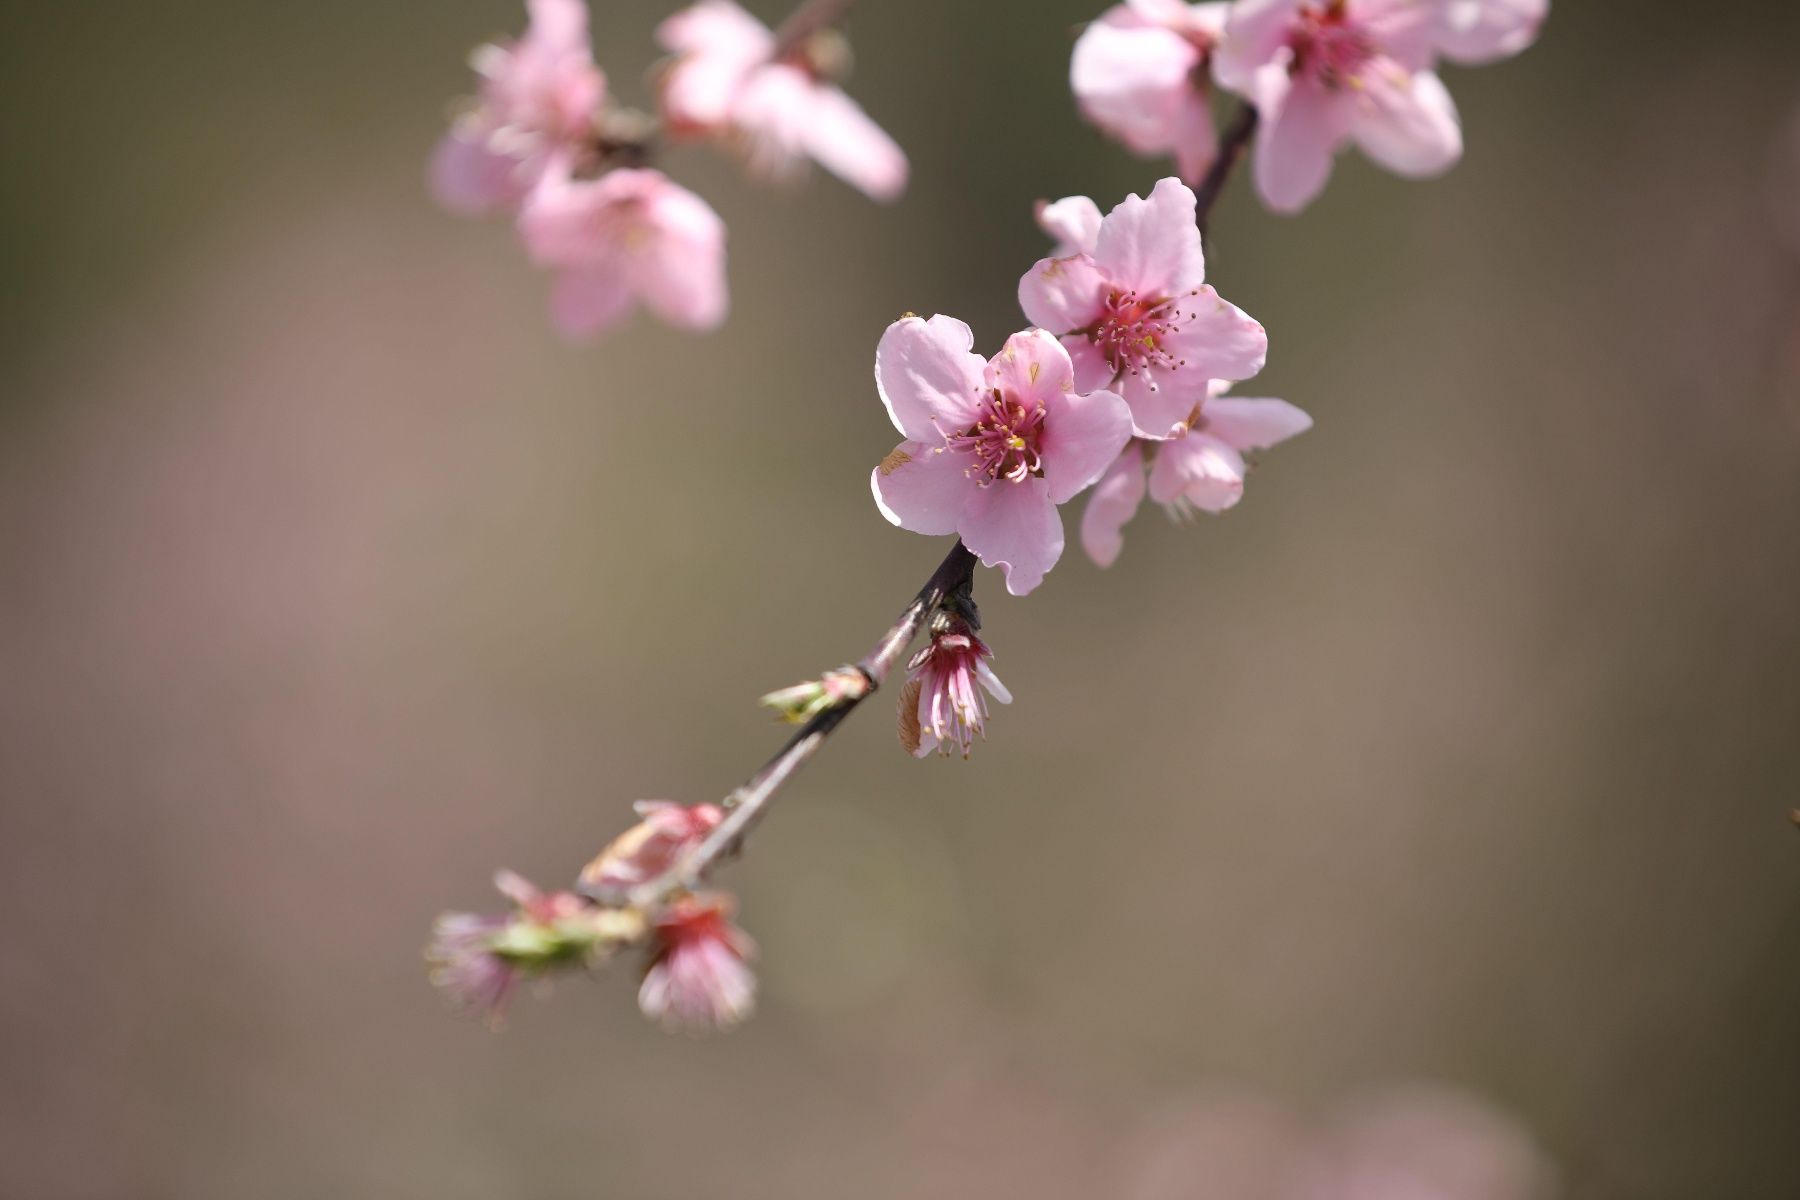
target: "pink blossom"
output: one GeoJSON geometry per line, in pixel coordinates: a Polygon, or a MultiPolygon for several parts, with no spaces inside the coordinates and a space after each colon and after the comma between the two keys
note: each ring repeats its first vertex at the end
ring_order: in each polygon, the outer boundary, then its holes
{"type": "Polygon", "coordinates": [[[1262,326],[1204,284],[1205,268],[1194,193],[1177,178],[1164,178],[1145,200],[1131,194],[1100,222],[1088,242],[1093,203],[1074,197],[1043,208],[1040,221],[1050,216],[1067,244],[1084,247],[1076,254],[1040,260],[1019,282],[1019,300],[1029,321],[1058,334],[1074,365],[1076,391],[1113,388],[1125,397],[1137,437],[1166,438],[1207,395],[1211,380],[1246,380],[1263,368],[1268,341],[1262,326]]]}
{"type": "Polygon", "coordinates": [[[657,946],[639,992],[639,1005],[646,1016],[670,1028],[698,1032],[729,1027],[749,1016],[754,1006],[756,982],[746,960],[755,953],[750,938],[732,924],[730,898],[718,896],[687,896],[676,902],[656,924],[657,946]]]}
{"type": "Polygon", "coordinates": [[[569,891],[545,892],[511,871],[498,872],[494,886],[517,907],[515,913],[498,917],[452,912],[439,917],[426,952],[432,980],[457,1007],[483,1017],[496,1027],[519,980],[562,955],[581,952],[593,944],[588,931],[565,929],[591,912],[587,901],[569,891]]]}
{"type": "Polygon", "coordinates": [[[1213,394],[1198,407],[1179,435],[1163,442],[1138,440],[1127,446],[1098,483],[1083,514],[1080,539],[1087,554],[1100,567],[1111,567],[1123,547],[1122,527],[1133,518],[1146,495],[1179,517],[1196,510],[1219,514],[1239,503],[1248,469],[1245,452],[1269,448],[1312,427],[1309,415],[1283,400],[1242,398],[1213,394]]]}
{"type": "Polygon", "coordinates": [[[935,750],[947,756],[955,745],[967,759],[976,738],[985,736],[984,725],[988,715],[983,689],[1002,704],[1011,704],[1010,693],[987,664],[993,654],[964,620],[952,616],[909,663],[909,678],[900,701],[899,727],[902,745],[917,757],[924,758],[935,750]]]}
{"type": "Polygon", "coordinates": [[[1532,41],[1548,0],[1242,0],[1233,7],[1214,69],[1220,84],[1245,94],[1260,111],[1254,179],[1265,202],[1276,211],[1295,212],[1306,206],[1325,187],[1336,153],[1352,140],[1377,163],[1405,177],[1430,177],[1444,172],[1462,156],[1460,120],[1448,91],[1432,69],[1439,53],[1467,62],[1488,61],[1517,51],[1532,41]]]}
{"type": "Polygon", "coordinates": [[[634,807],[642,820],[614,841],[581,872],[580,883],[583,893],[605,901],[622,900],[634,888],[667,872],[689,851],[702,842],[723,819],[725,811],[715,803],[688,807],[665,801],[641,801],[634,807]]]}
{"type": "Polygon", "coordinates": [[[721,137],[741,148],[752,171],[768,179],[795,175],[808,157],[878,201],[893,201],[904,191],[909,166],[902,150],[843,90],[826,80],[807,43],[782,56],[775,34],[730,0],[702,0],[663,21],[657,40],[676,57],[661,82],[661,108],[672,133],[721,137]]]}
{"type": "Polygon", "coordinates": [[[1093,255],[1103,217],[1095,201],[1085,196],[1073,196],[1054,202],[1038,201],[1035,213],[1038,224],[1055,242],[1052,258],[1063,258],[1081,254],[1093,255]]]}
{"type": "Polygon", "coordinates": [[[511,44],[482,46],[471,59],[480,79],[480,94],[474,106],[459,118],[437,148],[430,169],[430,183],[439,202],[456,212],[481,213],[519,203],[557,155],[575,153],[590,139],[595,116],[606,96],[605,78],[593,63],[588,38],[588,14],[583,0],[527,0],[529,26],[525,35],[511,44]]]}
{"type": "Polygon", "coordinates": [[[639,300],[668,323],[687,329],[710,330],[723,321],[728,305],[724,263],[726,228],[707,202],[652,169],[615,169],[590,180],[572,179],[566,162],[558,160],[529,195],[520,217],[520,231],[535,261],[556,271],[551,304],[554,322],[569,337],[591,336],[625,319],[639,300]]]}
{"type": "Polygon", "coordinates": [[[1210,60],[1224,30],[1228,3],[1187,4],[1180,0],[1130,0],[1110,9],[1086,28],[1076,44],[1071,65],[1071,85],[1085,118],[1141,156],[1174,155],[1180,176],[1197,184],[1217,155],[1217,135],[1210,109],[1210,60]]]}
{"type": "Polygon", "coordinates": [[[966,324],[942,315],[925,320],[909,315],[887,328],[877,351],[876,381],[890,418],[906,439],[871,474],[875,502],[891,523],[928,536],[956,533],[986,565],[1002,567],[1010,593],[1023,596],[1037,586],[1061,556],[1065,539],[1057,507],[1096,481],[1130,436],[1130,415],[1123,400],[1112,391],[1078,391],[1068,352],[1048,333],[1036,329],[1014,334],[991,362],[972,352],[973,336],[966,324]]]}

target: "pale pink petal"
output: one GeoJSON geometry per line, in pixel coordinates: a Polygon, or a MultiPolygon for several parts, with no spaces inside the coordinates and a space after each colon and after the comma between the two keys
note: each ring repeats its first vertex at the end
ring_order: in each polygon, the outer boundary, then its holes
{"type": "Polygon", "coordinates": [[[633,251],[628,246],[631,282],[648,306],[667,322],[688,329],[703,330],[715,328],[724,320],[728,307],[725,256],[725,224],[705,201],[688,190],[664,181],[646,215],[654,232],[633,251]]]}
{"type": "Polygon", "coordinates": [[[527,0],[530,36],[533,41],[539,42],[547,49],[569,53],[587,54],[589,50],[588,39],[588,11],[584,0],[527,0]]]}
{"type": "Polygon", "coordinates": [[[987,365],[984,375],[984,385],[1009,397],[1047,408],[1058,398],[1073,388],[1073,368],[1067,352],[1052,334],[1042,329],[1031,329],[1011,335],[1000,352],[987,365]]]}
{"type": "Polygon", "coordinates": [[[1196,219],[1195,194],[1176,177],[1160,179],[1147,200],[1130,194],[1103,221],[1094,256],[1099,269],[1121,290],[1134,291],[1146,299],[1176,296],[1200,286],[1204,281],[1204,257],[1196,219]]]}
{"type": "Polygon", "coordinates": [[[1057,504],[1064,503],[1097,481],[1131,438],[1132,418],[1123,398],[1106,390],[1086,394],[1062,392],[1047,400],[1041,447],[1044,478],[1048,482],[1050,499],[1057,504]]]}
{"type": "Polygon", "coordinates": [[[1390,170],[1408,177],[1429,177],[1445,171],[1460,158],[1462,150],[1461,132],[1455,104],[1436,73],[1424,71],[1409,75],[1379,61],[1366,77],[1353,109],[1351,129],[1358,144],[1368,156],[1390,170]]]}
{"type": "Polygon", "coordinates": [[[811,156],[829,171],[877,201],[889,202],[898,198],[905,190],[909,170],[906,156],[895,141],[865,113],[861,107],[839,88],[817,84],[812,90],[812,100],[806,130],[806,147],[811,156]]]}
{"type": "Polygon", "coordinates": [[[1045,479],[1031,478],[1021,483],[999,483],[977,489],[962,517],[958,531],[967,547],[988,566],[1003,569],[1008,592],[1019,597],[1035,589],[1061,556],[1064,542],[1061,520],[1045,479]]]}
{"type": "Polygon", "coordinates": [[[1067,332],[1092,326],[1103,314],[1111,284],[1088,255],[1080,254],[1071,257],[1042,259],[1020,278],[1018,299],[1025,316],[1035,325],[1058,332],[1067,332]]]}
{"type": "Polygon", "coordinates": [[[1199,431],[1182,438],[1160,444],[1150,473],[1149,490],[1151,498],[1164,505],[1183,499],[1204,511],[1217,514],[1232,507],[1241,499],[1247,467],[1240,453],[1220,440],[1199,431]]]}
{"type": "Polygon", "coordinates": [[[1548,13],[1549,0],[1445,0],[1441,27],[1438,32],[1437,46],[1444,55],[1458,62],[1473,65],[1495,61],[1521,52],[1534,41],[1548,13]]]}
{"type": "Polygon", "coordinates": [[[1070,356],[1074,369],[1075,390],[1085,392],[1113,388],[1119,373],[1108,360],[1103,352],[1086,333],[1065,336],[1059,339],[1070,356]]]}
{"type": "Polygon", "coordinates": [[[941,440],[935,443],[904,441],[871,474],[871,487],[876,503],[886,519],[896,526],[921,534],[936,536],[955,533],[960,516],[977,486],[968,476],[965,458],[945,450],[941,440]]]}
{"type": "Polygon", "coordinates": [[[680,60],[670,67],[661,80],[659,102],[665,118],[678,132],[715,131],[728,126],[732,113],[732,107],[746,78],[756,65],[757,59],[741,59],[712,55],[701,55],[680,60]]]}
{"type": "Polygon", "coordinates": [[[972,352],[973,335],[966,323],[940,314],[927,321],[916,316],[905,317],[889,326],[878,345],[875,373],[879,393],[896,428],[908,439],[941,443],[944,437],[967,429],[975,423],[986,361],[972,352]]]}
{"type": "Polygon", "coordinates": [[[1350,108],[1356,102],[1350,94],[1331,91],[1303,79],[1289,88],[1279,109],[1267,115],[1259,128],[1255,168],[1256,187],[1267,205],[1278,212],[1293,213],[1305,208],[1322,190],[1331,173],[1334,155],[1348,133],[1350,108]]]}
{"type": "Polygon", "coordinates": [[[1248,92],[1258,71],[1288,54],[1287,40],[1303,0],[1238,0],[1232,6],[1222,42],[1214,58],[1214,74],[1222,86],[1238,92],[1248,92]]]}
{"type": "Polygon", "coordinates": [[[1126,8],[1138,18],[1146,22],[1171,28],[1178,28],[1184,25],[1188,18],[1188,4],[1183,0],[1126,0],[1126,8]]]}
{"type": "Polygon", "coordinates": [[[1355,20],[1378,47],[1382,55],[1398,62],[1408,71],[1424,70],[1431,65],[1442,33],[1444,0],[1431,0],[1427,4],[1416,0],[1357,0],[1354,9],[1355,20]]]}
{"type": "Polygon", "coordinates": [[[982,687],[998,702],[1004,704],[1012,704],[1013,698],[1009,689],[1002,683],[985,660],[977,660],[975,667],[976,676],[982,687]]]}
{"type": "Polygon", "coordinates": [[[554,281],[550,303],[553,322],[566,337],[584,339],[595,335],[626,319],[633,306],[633,297],[625,282],[615,272],[598,270],[573,270],[558,275],[554,281]]]}
{"type": "Polygon", "coordinates": [[[1211,397],[1203,406],[1205,431],[1241,451],[1266,449],[1312,428],[1313,420],[1307,413],[1282,399],[1233,397],[1211,397]]]}
{"type": "Polygon", "coordinates": [[[519,164],[514,158],[494,153],[488,149],[485,136],[472,129],[456,128],[444,136],[433,153],[428,172],[428,181],[433,197],[445,208],[463,215],[482,215],[517,203],[524,193],[517,175],[519,164]]]}
{"type": "Polygon", "coordinates": [[[1084,511],[1080,528],[1081,542],[1090,559],[1103,568],[1112,566],[1123,549],[1122,528],[1134,517],[1146,494],[1146,475],[1140,446],[1134,442],[1129,444],[1098,481],[1084,511]]]}
{"type": "Polygon", "coordinates": [[[1197,185],[1216,161],[1218,150],[1218,137],[1208,97],[1204,93],[1190,88],[1184,97],[1172,127],[1173,151],[1179,176],[1191,185],[1197,185]]]}
{"type": "Polygon", "coordinates": [[[656,30],[656,40],[665,50],[681,54],[730,52],[749,57],[767,57],[775,42],[769,29],[732,0],[699,0],[699,2],[664,19],[656,30]]]}
{"type": "MultiPolygon", "coordinates": [[[[1223,299],[1208,285],[1180,301],[1181,326],[1163,341],[1165,350],[1182,363],[1177,375],[1236,381],[1250,378],[1261,371],[1266,361],[1268,341],[1265,329],[1241,309],[1223,299]]],[[[1197,402],[1203,394],[1195,391],[1192,398],[1197,402]]],[[[1170,376],[1164,375],[1161,380],[1166,384],[1170,376]]]]}
{"type": "Polygon", "coordinates": [[[1039,225],[1057,244],[1051,257],[1064,258],[1080,253],[1091,254],[1094,249],[1103,215],[1093,200],[1085,196],[1071,196],[1052,203],[1039,202],[1035,214],[1039,225]]]}
{"type": "Polygon", "coordinates": [[[1077,41],[1071,61],[1071,86],[1084,117],[1140,155],[1159,154],[1173,147],[1176,120],[1185,96],[1193,92],[1189,76],[1200,60],[1200,50],[1177,33],[1158,27],[1129,27],[1103,19],[1089,25],[1077,41]]]}
{"type": "Polygon", "coordinates": [[[1178,371],[1154,377],[1128,371],[1120,377],[1117,386],[1130,411],[1134,435],[1158,441],[1182,433],[1194,410],[1205,397],[1208,380],[1196,372],[1178,371]]]}
{"type": "Polygon", "coordinates": [[[793,179],[804,170],[813,114],[813,99],[817,89],[805,72],[783,62],[756,67],[747,78],[732,104],[731,122],[742,143],[748,169],[757,177],[778,181],[793,179]]]}

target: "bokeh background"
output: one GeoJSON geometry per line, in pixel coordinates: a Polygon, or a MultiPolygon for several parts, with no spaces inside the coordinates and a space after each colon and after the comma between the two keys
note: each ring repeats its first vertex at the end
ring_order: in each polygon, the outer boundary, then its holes
{"type": "MultiPolygon", "coordinates": [[[[961,315],[990,350],[1016,325],[1015,280],[1044,250],[1030,202],[1082,191],[1111,202],[1161,175],[1078,122],[1065,83],[1072,29],[1099,7],[1083,0],[865,0],[854,16],[858,95],[914,157],[911,194],[883,210],[829,179],[770,194],[700,149],[666,161],[730,222],[734,317],[700,340],[645,323],[586,349],[559,342],[511,231],[436,212],[421,177],[474,43],[522,24],[514,0],[71,2],[6,4],[0,135],[0,904],[0,1194],[21,1197],[1102,1197],[1257,1199],[1229,1162],[1275,1125],[1322,1128],[1390,1084],[1450,1086],[1502,1123],[1575,1200],[1787,1200],[1800,1182],[1800,644],[1800,15],[1777,3],[1558,3],[1541,44],[1513,63],[1450,72],[1470,151],[1445,180],[1406,184],[1351,158],[1303,217],[1272,217],[1238,186],[1217,215],[1211,279],[1271,329],[1271,365],[1249,392],[1286,396],[1316,414],[1317,430],[1266,457],[1239,511],[1182,528],[1143,513],[1110,573],[1072,554],[1025,603],[979,583],[998,668],[1017,695],[972,761],[913,762],[896,749],[888,699],[849,723],[727,876],[762,947],[763,1010],[746,1029],[702,1042],[664,1036],[638,1017],[630,979],[564,985],[495,1037],[451,1016],[423,979],[419,946],[440,908],[490,906],[494,866],[562,881],[648,797],[716,798],[778,740],[754,696],[863,651],[946,548],[884,524],[867,496],[866,471],[895,441],[869,380],[876,337],[904,309],[961,315]]],[[[597,4],[596,51],[618,92],[642,102],[659,2],[597,4]]],[[[1431,1200],[1512,1200],[1486,1183],[1431,1200]]]]}

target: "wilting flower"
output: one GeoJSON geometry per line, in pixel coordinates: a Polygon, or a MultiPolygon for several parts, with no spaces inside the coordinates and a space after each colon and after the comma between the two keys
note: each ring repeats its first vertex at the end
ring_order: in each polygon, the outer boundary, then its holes
{"type": "Polygon", "coordinates": [[[730,921],[732,909],[728,896],[683,896],[655,923],[656,948],[640,989],[639,1006],[646,1016],[670,1028],[698,1032],[729,1027],[748,1017],[754,1006],[756,981],[747,961],[754,953],[754,943],[730,921]]]}
{"type": "Polygon", "coordinates": [[[1071,85],[1081,110],[1088,120],[1141,156],[1173,154],[1180,176],[1197,184],[1217,155],[1217,136],[1210,108],[1210,61],[1224,29],[1228,3],[1187,4],[1180,0],[1130,0],[1114,7],[1090,24],[1077,41],[1071,64],[1071,85]]]}
{"type": "Polygon", "coordinates": [[[1069,198],[1041,210],[1040,223],[1053,214],[1055,235],[1080,248],[1076,254],[1040,260],[1019,282],[1019,300],[1028,320],[1058,334],[1074,365],[1076,391],[1115,388],[1128,403],[1137,437],[1168,438],[1206,396],[1212,380],[1245,380],[1261,370],[1268,350],[1264,327],[1204,284],[1205,268],[1194,193],[1177,178],[1164,178],[1146,200],[1131,194],[1094,227],[1085,198],[1069,198]]]}
{"type": "Polygon", "coordinates": [[[702,804],[689,807],[665,801],[639,801],[634,807],[642,820],[615,840],[581,872],[579,887],[584,894],[605,901],[623,901],[632,889],[667,872],[690,850],[701,843],[723,819],[726,812],[716,804],[702,804]]]}
{"type": "Polygon", "coordinates": [[[472,108],[459,117],[434,154],[429,175],[433,191],[441,204],[456,211],[477,213],[518,204],[559,154],[575,154],[590,139],[594,120],[606,94],[604,76],[593,64],[588,38],[588,14],[583,0],[527,0],[529,26],[525,36],[509,44],[487,44],[476,51],[471,62],[480,77],[480,94],[472,108]]]}
{"type": "Polygon", "coordinates": [[[1461,130],[1454,101],[1432,68],[1439,53],[1464,62],[1489,61],[1521,50],[1532,41],[1548,7],[1545,0],[1242,0],[1233,7],[1214,67],[1218,82],[1247,96],[1260,112],[1254,179],[1266,204],[1280,212],[1298,212],[1324,189],[1337,151],[1352,140],[1377,163],[1405,177],[1429,177],[1445,171],[1462,156],[1461,130]]]}
{"type": "Polygon", "coordinates": [[[535,261],[556,271],[551,304],[553,321],[569,337],[591,336],[625,319],[639,300],[668,323],[687,329],[714,329],[724,318],[728,305],[725,271],[725,227],[717,213],[699,197],[651,169],[613,169],[592,180],[572,178],[567,161],[558,160],[550,168],[529,197],[520,216],[520,231],[535,261]]]}
{"type": "Polygon", "coordinates": [[[1021,596],[1037,586],[1062,555],[1065,536],[1057,507],[1096,481],[1130,437],[1131,419],[1123,400],[1112,391],[1078,391],[1069,355],[1049,333],[1035,329],[1014,334],[991,362],[972,352],[973,336],[967,325],[943,315],[924,320],[910,314],[888,327],[877,350],[877,388],[893,422],[906,439],[871,474],[872,489],[879,508],[891,523],[927,535],[957,534],[984,563],[1004,569],[1008,591],[1021,596]]]}
{"type": "Polygon", "coordinates": [[[622,945],[641,939],[645,932],[642,918],[632,911],[598,908],[571,891],[544,892],[515,874],[503,871],[496,876],[495,887],[515,905],[515,912],[501,917],[452,912],[437,919],[426,953],[433,981],[458,1007],[481,1015],[497,1026],[511,995],[520,979],[540,977],[557,968],[591,964],[622,945]]]}
{"type": "Polygon", "coordinates": [[[671,132],[680,135],[721,137],[738,145],[754,173],[773,179],[793,175],[809,157],[876,200],[894,200],[905,188],[909,166],[902,150],[846,93],[826,79],[822,34],[782,54],[775,34],[730,0],[704,0],[666,19],[658,29],[658,41],[676,57],[662,80],[661,107],[671,132]]]}
{"type": "Polygon", "coordinates": [[[1098,566],[1108,567],[1117,559],[1123,544],[1122,532],[1147,495],[1178,517],[1196,510],[1218,514],[1238,504],[1249,467],[1244,452],[1267,448],[1312,428],[1310,415],[1283,400],[1241,398],[1214,394],[1194,411],[1184,434],[1166,441],[1135,441],[1126,448],[1096,486],[1083,515],[1080,537],[1085,551],[1098,566]]]}
{"type": "Polygon", "coordinates": [[[954,745],[967,758],[977,737],[983,737],[988,712],[982,689],[1004,704],[1011,704],[1010,693],[987,664],[993,654],[964,619],[952,616],[942,619],[926,646],[909,662],[909,677],[900,699],[899,730],[901,745],[916,757],[924,758],[935,750],[947,756],[954,745]]]}

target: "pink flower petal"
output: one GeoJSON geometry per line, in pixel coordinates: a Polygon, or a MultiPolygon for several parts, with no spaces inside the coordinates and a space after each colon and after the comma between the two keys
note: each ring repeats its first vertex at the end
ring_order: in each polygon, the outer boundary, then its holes
{"type": "Polygon", "coordinates": [[[478,131],[459,127],[450,131],[438,144],[429,166],[428,181],[433,197],[446,209],[464,215],[483,215],[517,203],[524,193],[517,175],[519,163],[513,158],[495,153],[488,149],[485,136],[478,131]]]}
{"type": "Polygon", "coordinates": [[[1460,63],[1475,65],[1495,61],[1521,52],[1534,41],[1548,13],[1548,0],[1447,0],[1441,5],[1443,16],[1436,43],[1443,54],[1460,63]]]}
{"type": "Polygon", "coordinates": [[[560,273],[553,283],[550,305],[553,323],[566,337],[579,340],[592,337],[623,321],[633,309],[633,296],[621,277],[610,271],[575,271],[560,273]]]}
{"type": "Polygon", "coordinates": [[[1232,6],[1222,43],[1214,61],[1215,75],[1221,85],[1234,91],[1249,93],[1253,76],[1263,68],[1287,55],[1287,39],[1303,0],[1238,0],[1232,6]]]}
{"type": "Polygon", "coordinates": [[[1103,217],[1095,201],[1085,196],[1073,196],[1051,203],[1040,202],[1035,215],[1040,227],[1057,242],[1052,258],[1065,258],[1077,254],[1092,254],[1103,217]]]}
{"type": "Polygon", "coordinates": [[[1062,524],[1046,480],[1033,477],[1019,484],[1001,483],[977,489],[960,521],[959,531],[966,546],[986,564],[1003,570],[1008,592],[1019,597],[1035,589],[1061,556],[1064,543],[1062,524]]]}
{"type": "Polygon", "coordinates": [[[1353,111],[1350,128],[1358,144],[1369,157],[1390,170],[1407,177],[1430,177],[1444,172],[1460,158],[1462,150],[1460,125],[1454,102],[1438,76],[1426,70],[1409,76],[1392,65],[1377,61],[1368,75],[1353,111]]]}
{"type": "Polygon", "coordinates": [[[1200,431],[1160,445],[1148,479],[1151,498],[1164,505],[1183,499],[1204,511],[1218,513],[1233,507],[1242,497],[1246,465],[1240,453],[1222,441],[1200,431]]]}
{"type": "Polygon", "coordinates": [[[1147,485],[1142,453],[1137,442],[1131,442],[1122,452],[1097,483],[1084,511],[1080,528],[1080,537],[1084,550],[1095,564],[1103,568],[1112,566],[1121,552],[1123,543],[1122,529],[1135,515],[1146,495],[1147,485]]]}
{"type": "Polygon", "coordinates": [[[1218,150],[1218,137],[1208,96],[1190,88],[1183,98],[1172,125],[1172,147],[1179,176],[1191,185],[1197,185],[1216,161],[1218,150]]]}
{"type": "Polygon", "coordinates": [[[1118,390],[1114,386],[1118,373],[1101,350],[1086,333],[1075,333],[1059,339],[1070,356],[1075,372],[1075,390],[1081,392],[1100,390],[1118,390]]]}
{"type": "Polygon", "coordinates": [[[984,385],[1010,397],[1045,407],[1073,387],[1073,368],[1067,353],[1054,336],[1042,329],[1030,329],[1011,335],[1000,352],[989,362],[984,373],[984,385]]]}
{"type": "Polygon", "coordinates": [[[754,58],[765,58],[773,48],[774,38],[769,29],[744,9],[730,0],[699,0],[699,2],[664,19],[656,29],[656,41],[667,51],[680,54],[731,52],[754,58]]]}
{"type": "Polygon", "coordinates": [[[1098,480],[1130,440],[1132,423],[1130,411],[1121,397],[1107,390],[1084,394],[1064,391],[1049,399],[1041,444],[1044,478],[1049,485],[1050,500],[1062,505],[1098,480]]]}
{"type": "Polygon", "coordinates": [[[1087,254],[1078,254],[1070,257],[1042,259],[1020,279],[1018,292],[1019,303],[1029,322],[1059,332],[1089,327],[1103,315],[1110,283],[1087,254]]]}
{"type": "Polygon", "coordinates": [[[1332,170],[1334,154],[1347,135],[1353,97],[1301,79],[1288,88],[1279,109],[1266,115],[1258,136],[1255,169],[1256,187],[1267,205],[1279,213],[1299,212],[1322,191],[1332,170]]]}
{"type": "Polygon", "coordinates": [[[659,189],[648,216],[657,231],[630,260],[630,279],[638,294],[657,315],[673,325],[694,330],[710,330],[722,323],[729,307],[725,267],[725,223],[700,196],[669,182],[659,189]]]}
{"type": "Polygon", "coordinates": [[[907,316],[889,326],[878,345],[875,372],[878,391],[896,428],[909,439],[940,444],[945,436],[967,429],[975,422],[986,361],[972,351],[973,335],[966,323],[941,314],[927,321],[915,316],[907,316]]]}
{"type": "Polygon", "coordinates": [[[1200,235],[1195,221],[1196,200],[1193,192],[1177,178],[1160,179],[1147,200],[1130,194],[1103,221],[1093,258],[1099,268],[1116,287],[1137,293],[1146,298],[1163,298],[1181,295],[1204,283],[1205,267],[1200,235]]]}
{"type": "Polygon", "coordinates": [[[806,148],[812,157],[832,173],[877,201],[892,202],[904,192],[909,172],[907,158],[897,143],[842,90],[825,84],[813,87],[805,135],[806,148]]]}
{"type": "Polygon", "coordinates": [[[1231,397],[1214,397],[1206,401],[1203,410],[1206,432],[1241,451],[1266,449],[1312,428],[1313,420],[1306,412],[1282,399],[1231,397]]]}
{"type": "MultiPolygon", "coordinates": [[[[1250,378],[1260,372],[1266,361],[1268,341],[1265,329],[1241,309],[1223,299],[1209,286],[1203,286],[1196,294],[1181,301],[1182,324],[1164,343],[1169,354],[1182,362],[1178,376],[1236,381],[1250,378]]],[[[1203,398],[1203,391],[1175,387],[1196,402],[1203,398]]],[[[1170,378],[1164,375],[1163,382],[1167,387],[1170,378]]]]}
{"type": "Polygon", "coordinates": [[[1089,25],[1077,41],[1071,62],[1071,87],[1086,119],[1140,155],[1160,154],[1174,147],[1177,117],[1186,97],[1196,92],[1189,78],[1200,59],[1201,50],[1175,32],[1155,26],[1128,26],[1104,18],[1089,25]]]}
{"type": "Polygon", "coordinates": [[[959,519],[976,487],[968,475],[965,458],[945,450],[942,442],[903,441],[871,474],[871,487],[877,505],[885,518],[895,525],[920,534],[939,536],[957,532],[959,519]]]}

